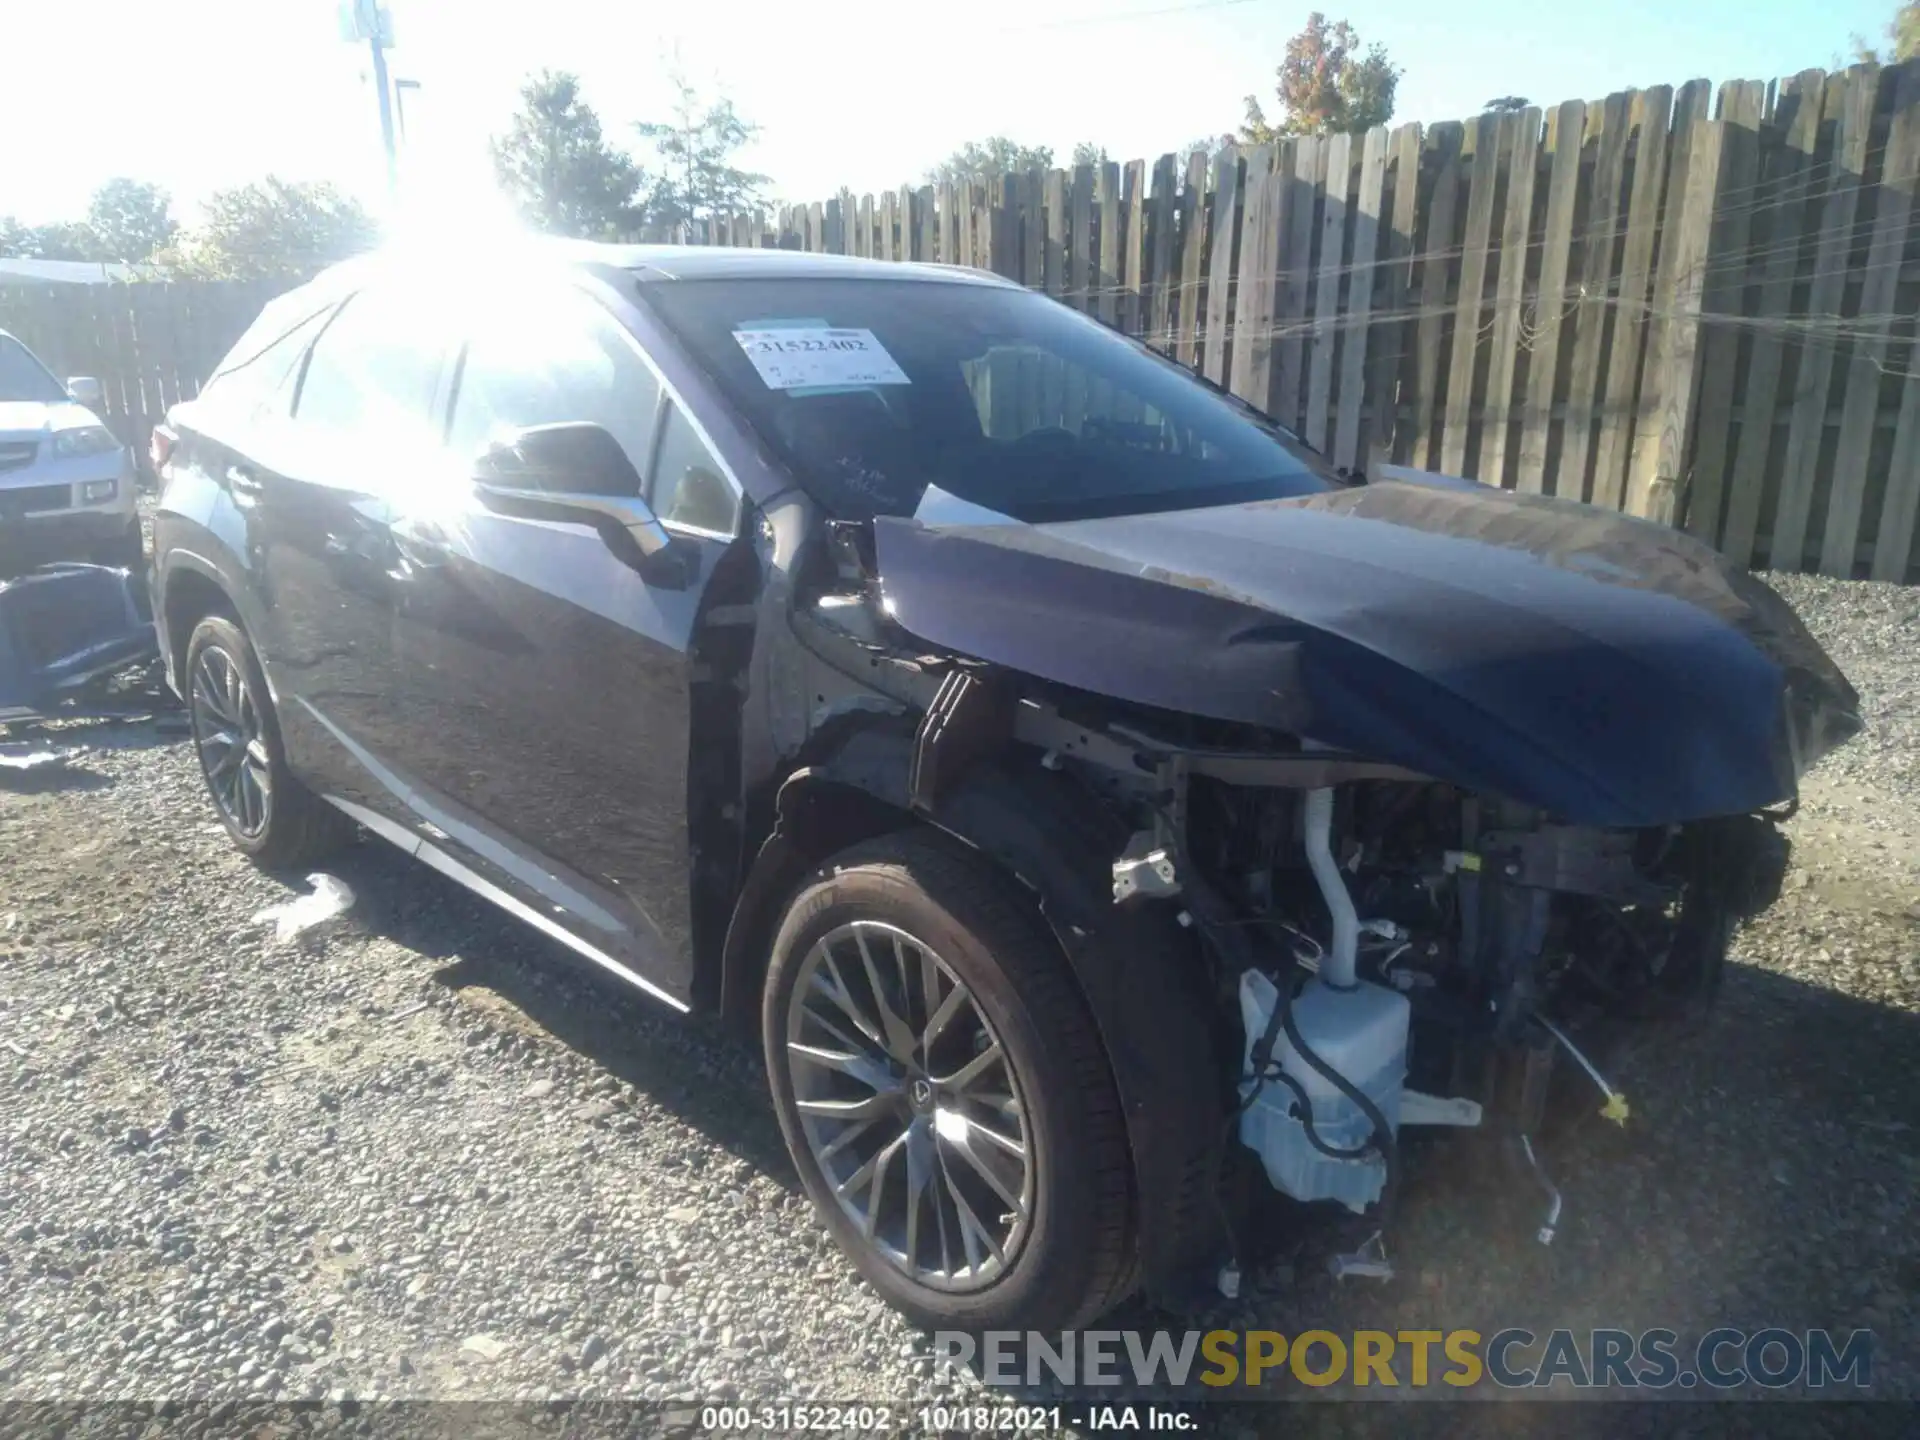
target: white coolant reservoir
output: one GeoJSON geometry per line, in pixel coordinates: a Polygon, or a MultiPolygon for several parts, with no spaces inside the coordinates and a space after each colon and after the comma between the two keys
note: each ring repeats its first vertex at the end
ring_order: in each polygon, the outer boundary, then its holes
{"type": "MultiPolygon", "coordinates": [[[[1410,1009],[1404,994],[1362,980],[1349,989],[1334,989],[1315,976],[1292,1002],[1295,1024],[1307,1048],[1369,1098],[1397,1134],[1406,1063],[1410,1009]]],[[[1294,1113],[1297,1097],[1286,1084],[1269,1080],[1242,1114],[1239,1127],[1242,1142],[1259,1154],[1273,1186],[1301,1201],[1336,1200],[1357,1213],[1378,1198],[1386,1176],[1385,1163],[1376,1152],[1359,1159],[1336,1159],[1321,1152],[1308,1140],[1306,1126],[1294,1113]]],[[[1302,1057],[1283,1027],[1276,1034],[1272,1057],[1299,1086],[1311,1106],[1315,1135],[1334,1150],[1354,1150],[1366,1144],[1374,1128],[1365,1111],[1302,1057]]],[[[1240,1001],[1246,1036],[1243,1077],[1253,1074],[1256,1050],[1280,997],[1268,976],[1251,968],[1241,975],[1240,1001]]],[[[1254,1092],[1257,1081],[1242,1078],[1241,1098],[1254,1092]]]]}

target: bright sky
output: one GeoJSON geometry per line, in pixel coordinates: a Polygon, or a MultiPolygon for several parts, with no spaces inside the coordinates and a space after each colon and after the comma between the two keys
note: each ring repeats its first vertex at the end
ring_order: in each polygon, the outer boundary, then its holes
{"type": "MultiPolygon", "coordinates": [[[[504,128],[521,77],[540,66],[576,70],[611,139],[630,140],[632,121],[664,116],[663,64],[675,54],[696,83],[718,83],[764,131],[747,162],[773,176],[777,195],[789,201],[917,183],[926,169],[965,140],[1000,133],[1065,154],[1077,140],[1096,140],[1117,159],[1152,156],[1237,126],[1247,92],[1271,101],[1274,67],[1311,6],[1279,0],[976,0],[948,7],[893,0],[731,0],[669,6],[634,0],[395,0],[394,74],[421,83],[407,98],[407,191],[439,208],[490,186],[485,137],[504,128]]],[[[5,82],[0,85],[0,210],[32,223],[79,216],[96,184],[116,174],[157,181],[172,190],[185,219],[206,192],[266,175],[333,180],[378,203],[383,177],[367,50],[340,41],[334,0],[89,0],[77,7],[38,0],[0,0],[5,82]]],[[[1690,78],[1770,78],[1833,62],[1856,31],[1881,41],[1895,0],[1487,0],[1443,7],[1428,0],[1318,0],[1405,67],[1396,119],[1461,119],[1494,95],[1521,94],[1540,104],[1690,78]]]]}

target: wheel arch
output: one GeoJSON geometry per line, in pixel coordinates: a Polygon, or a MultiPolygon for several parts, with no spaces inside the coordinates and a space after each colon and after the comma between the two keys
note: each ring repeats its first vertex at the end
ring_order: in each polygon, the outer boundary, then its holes
{"type": "Polygon", "coordinates": [[[236,591],[214,562],[191,551],[175,549],[166,554],[164,567],[156,572],[155,620],[160,628],[163,657],[171,683],[178,692],[182,683],[186,652],[194,628],[210,614],[225,614],[254,638],[258,628],[249,622],[236,591]]]}
{"type": "Polygon", "coordinates": [[[1127,839],[1118,820],[1093,804],[1066,778],[1035,766],[1016,772],[1003,761],[978,762],[948,788],[930,812],[916,812],[907,800],[912,733],[877,725],[851,734],[831,754],[792,771],[778,788],[773,824],[748,872],[729,925],[714,997],[730,1022],[751,1024],[756,1017],[772,937],[791,894],[824,859],[860,841],[902,829],[925,828],[987,859],[1025,893],[1063,953],[1096,1024],[1124,1113],[1137,1197],[1143,1278],[1151,1295],[1182,1299],[1195,1274],[1209,1275],[1228,1249],[1216,1197],[1225,1138],[1225,1076],[1204,959],[1168,903],[1116,907],[1111,894],[1111,862],[1127,839]]]}

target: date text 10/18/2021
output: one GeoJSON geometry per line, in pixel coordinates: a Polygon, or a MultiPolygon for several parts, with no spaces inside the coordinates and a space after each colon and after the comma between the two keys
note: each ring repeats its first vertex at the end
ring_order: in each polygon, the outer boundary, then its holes
{"type": "Polygon", "coordinates": [[[1152,1404],[996,1405],[942,1404],[915,1406],[809,1404],[789,1405],[721,1405],[702,1408],[699,1429],[705,1433],[775,1433],[801,1431],[894,1433],[909,1428],[935,1432],[1056,1434],[1068,1427],[1076,1431],[1129,1431],[1188,1434],[1199,1429],[1198,1414],[1182,1407],[1152,1404]]]}

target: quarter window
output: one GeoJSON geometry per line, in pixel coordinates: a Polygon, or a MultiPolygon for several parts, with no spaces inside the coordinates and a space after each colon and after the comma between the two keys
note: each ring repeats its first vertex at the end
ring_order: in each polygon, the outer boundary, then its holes
{"type": "Polygon", "coordinates": [[[663,521],[725,535],[733,535],[737,524],[736,492],[723,473],[719,463],[677,406],[670,405],[666,412],[650,502],[657,516],[663,521]]]}
{"type": "Polygon", "coordinates": [[[431,427],[433,407],[444,358],[444,346],[430,309],[394,289],[381,288],[361,292],[348,300],[315,342],[295,402],[295,421],[301,425],[354,434],[358,438],[414,439],[431,427]]]}

